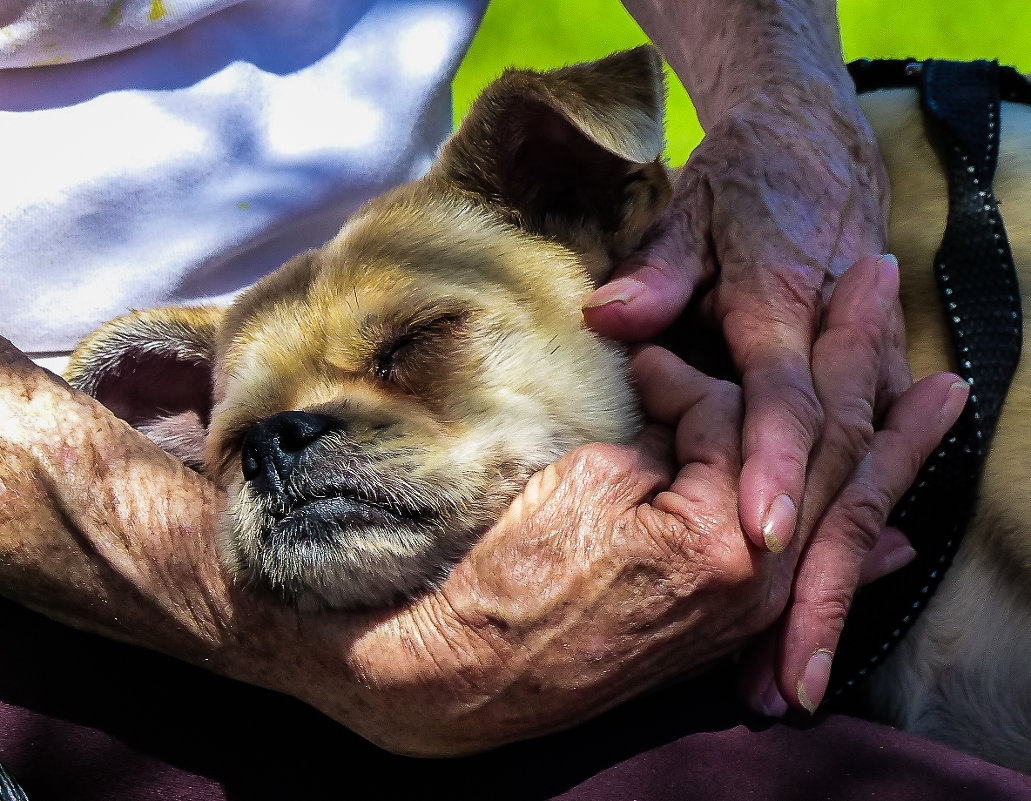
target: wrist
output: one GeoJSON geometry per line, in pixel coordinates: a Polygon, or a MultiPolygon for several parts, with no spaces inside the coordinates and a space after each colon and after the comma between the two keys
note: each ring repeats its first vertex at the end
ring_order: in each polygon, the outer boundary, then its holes
{"type": "Polygon", "coordinates": [[[623,0],[625,5],[659,49],[690,95],[704,129],[708,130],[736,108],[756,102],[783,104],[789,109],[797,103],[808,104],[813,91],[835,97],[855,95],[842,58],[835,3],[831,0],[623,0]]]}

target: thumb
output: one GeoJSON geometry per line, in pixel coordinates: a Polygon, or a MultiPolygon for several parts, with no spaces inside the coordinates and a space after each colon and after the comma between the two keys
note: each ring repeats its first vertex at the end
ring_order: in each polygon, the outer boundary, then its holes
{"type": "Polygon", "coordinates": [[[682,314],[696,287],[714,273],[715,265],[704,235],[692,221],[709,218],[696,208],[685,208],[683,201],[676,197],[642,247],[616,268],[609,280],[588,297],[583,307],[584,319],[589,328],[602,335],[626,341],[642,341],[653,337],[670,327],[682,314]]]}

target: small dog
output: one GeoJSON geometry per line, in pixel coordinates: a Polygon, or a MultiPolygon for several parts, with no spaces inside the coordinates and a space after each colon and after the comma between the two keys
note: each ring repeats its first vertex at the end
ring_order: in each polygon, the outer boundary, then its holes
{"type": "MultiPolygon", "coordinates": [[[[75,353],[66,377],[230,492],[221,556],[235,574],[273,587],[303,606],[383,605],[431,587],[516,495],[529,476],[580,444],[596,441],[628,442],[641,424],[622,349],[583,330],[580,311],[584,298],[639,241],[670,200],[670,180],[661,160],[664,86],[660,59],[652,47],[546,73],[510,70],[484,92],[427,176],[371,201],[323,248],[302,254],[240,296],[230,308],[169,308],[126,315],[97,330],[75,353]]],[[[1031,655],[1031,538],[1025,520],[1031,505],[1031,482],[1021,464],[1030,449],[1031,378],[1025,358],[1020,365],[986,470],[979,513],[952,570],[917,625],[871,683],[879,711],[904,726],[1020,769],[1031,770],[1031,675],[1020,655],[1031,655]]],[[[891,250],[900,257],[910,356],[916,377],[949,368],[949,350],[930,265],[944,228],[948,187],[937,156],[924,131],[915,90],[892,90],[863,99],[892,177],[891,250]]],[[[1031,285],[1031,109],[1008,105],[997,184],[1025,293],[1031,285]]]]}
{"type": "Polygon", "coordinates": [[[629,442],[641,424],[622,349],[584,330],[580,309],[588,294],[637,243],[672,195],[662,158],[662,65],[655,51],[643,49],[549,74],[511,71],[485,92],[427,176],[367,203],[324,248],[302,254],[246,292],[229,308],[172,308],[131,314],[107,324],[77,348],[66,375],[72,385],[91,393],[164,447],[230,491],[222,555],[234,573],[261,581],[303,605],[386,605],[431,586],[499,515],[533,474],[577,446],[594,441],[629,442]]]}

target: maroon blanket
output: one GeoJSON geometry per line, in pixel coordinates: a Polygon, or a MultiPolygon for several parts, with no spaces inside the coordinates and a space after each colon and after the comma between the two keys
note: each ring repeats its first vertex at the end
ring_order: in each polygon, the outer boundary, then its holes
{"type": "Polygon", "coordinates": [[[23,785],[32,801],[259,801],[263,799],[473,800],[662,801],[669,799],[929,799],[1031,799],[1031,778],[1002,769],[921,739],[854,718],[834,714],[799,726],[753,719],[734,704],[731,691],[716,678],[678,686],[630,704],[578,729],[477,757],[453,760],[412,760],[386,754],[294,700],[232,682],[154,654],[74,632],[6,603],[0,603],[3,643],[0,662],[0,759],[23,785]]]}

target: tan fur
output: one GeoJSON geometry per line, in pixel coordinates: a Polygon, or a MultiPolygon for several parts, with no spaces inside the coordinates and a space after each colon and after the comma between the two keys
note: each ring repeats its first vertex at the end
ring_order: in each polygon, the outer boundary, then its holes
{"type": "Polygon", "coordinates": [[[635,401],[627,385],[622,352],[588,333],[580,323],[579,307],[591,288],[575,255],[542,239],[530,238],[447,189],[420,183],[391,194],[363,210],[322,250],[303,256],[304,288],[269,305],[262,284],[239,299],[220,335],[214,409],[206,462],[231,491],[230,531],[225,552],[238,570],[263,557],[266,578],[300,596],[311,593],[329,604],[382,603],[427,586],[504,508],[530,475],[577,445],[594,440],[627,441],[638,429],[635,401]],[[319,562],[291,577],[290,568],[261,555],[267,525],[239,474],[239,434],[272,413],[300,408],[346,420],[349,428],[325,462],[311,467],[326,473],[345,468],[370,490],[387,495],[391,504],[442,523],[348,532],[330,566],[324,551],[304,556],[319,562]],[[427,330],[408,362],[389,383],[374,377],[381,350],[404,331],[427,330]],[[337,464],[340,453],[360,461],[337,464]]]}
{"type": "MultiPolygon", "coordinates": [[[[640,418],[621,347],[592,335],[582,324],[581,303],[619,258],[630,252],[670,199],[670,182],[661,161],[664,85],[656,51],[640,48],[593,65],[578,65],[544,74],[510,70],[481,97],[426,177],[387,193],[364,206],[324,248],[302,254],[243,294],[213,325],[206,311],[162,309],[116,320],[85,342],[74,356],[68,379],[88,392],[116,381],[123,362],[157,350],[166,358],[192,357],[177,324],[188,329],[204,318],[197,335],[209,353],[214,402],[203,455],[193,456],[230,493],[221,554],[232,572],[271,586],[301,604],[339,606],[385,604],[432,586],[537,471],[580,444],[596,441],[627,442],[639,430],[640,418]],[[279,494],[243,478],[241,445],[255,424],[290,409],[332,418],[336,427],[304,452],[303,461],[279,494]]],[[[172,437],[185,418],[133,411],[138,427],[181,456],[195,440],[196,414],[179,442],[172,437]]],[[[132,388],[110,393],[119,399],[139,394],[132,388]]]]}
{"type": "MultiPolygon", "coordinates": [[[[341,606],[387,602],[431,585],[537,470],[578,444],[595,440],[625,442],[638,429],[638,419],[621,349],[584,331],[579,309],[589,290],[635,245],[669,198],[669,184],[660,162],[662,82],[655,51],[640,49],[597,63],[545,74],[509,72],[485,92],[426,178],[388,193],[361,210],[326,247],[299,256],[247,292],[221,317],[213,310],[157,310],[114,321],[80,347],[71,367],[71,382],[90,391],[117,374],[125,353],[145,349],[191,358],[200,350],[212,361],[214,404],[203,463],[231,494],[222,554],[232,570],[280,589],[301,602],[341,606]],[[240,440],[258,421],[291,408],[313,411],[347,423],[314,448],[294,489],[308,500],[344,494],[390,514],[391,520],[321,530],[323,540],[297,544],[275,535],[276,514],[241,476],[240,440]],[[393,343],[404,343],[386,380],[382,363],[393,343]]],[[[1022,770],[1031,770],[1031,533],[1028,529],[1031,378],[1025,351],[989,457],[978,515],[952,570],[920,622],[870,684],[879,711],[898,724],[1022,770]]],[[[899,256],[910,356],[917,377],[952,366],[931,265],[944,228],[947,184],[937,155],[927,138],[914,92],[893,90],[864,99],[892,178],[891,250],[899,256]]],[[[1031,289],[1031,110],[1006,104],[997,189],[1026,295],[1031,289]]],[[[151,414],[140,419],[167,444],[176,425],[151,414]]]]}
{"type": "Polygon", "coordinates": [[[116,376],[127,352],[173,351],[180,360],[207,362],[212,359],[215,333],[222,311],[213,307],[176,307],[129,313],[113,320],[93,333],[79,344],[65,371],[65,378],[78,389],[95,395],[103,378],[116,376]]]}

